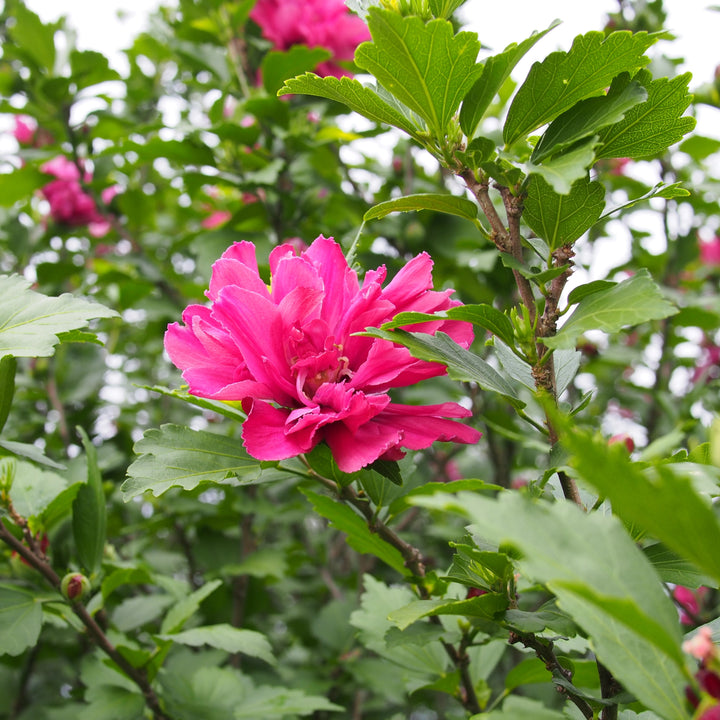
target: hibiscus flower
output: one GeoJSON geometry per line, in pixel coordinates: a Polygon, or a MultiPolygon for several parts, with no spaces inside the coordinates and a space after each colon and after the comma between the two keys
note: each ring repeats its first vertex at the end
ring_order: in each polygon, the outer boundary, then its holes
{"type": "MultiPolygon", "coordinates": [[[[271,282],[269,286],[260,278],[253,243],[234,243],[213,266],[209,290],[210,306],[190,305],[182,315],[183,324],[171,323],[165,336],[165,347],[173,363],[181,370],[192,395],[226,401],[242,401],[248,417],[243,426],[243,441],[250,455],[261,460],[281,460],[308,452],[320,442],[327,442],[341,471],[354,472],[378,459],[398,459],[404,455],[402,448],[417,450],[426,448],[436,440],[475,443],[480,433],[453,420],[471,415],[469,411],[453,401],[425,407],[392,403],[388,391],[394,387],[407,386],[447,372],[443,365],[413,358],[407,349],[386,340],[355,335],[369,327],[376,327],[404,311],[435,312],[461,304],[449,298],[453,291],[432,291],[431,259],[425,252],[409,261],[384,289],[385,267],[366,273],[362,286],[346,261],[338,243],[321,235],[299,257],[289,243],[275,248],[270,255],[271,282]]],[[[470,323],[440,320],[412,326],[413,332],[445,332],[463,347],[468,347],[473,337],[470,323]]]]}

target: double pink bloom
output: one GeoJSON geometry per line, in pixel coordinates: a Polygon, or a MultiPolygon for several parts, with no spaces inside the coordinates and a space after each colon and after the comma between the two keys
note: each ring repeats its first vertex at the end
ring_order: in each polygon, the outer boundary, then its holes
{"type": "MultiPolygon", "coordinates": [[[[468,417],[471,412],[453,402],[429,406],[411,406],[392,403],[387,391],[446,373],[443,365],[414,359],[406,349],[385,340],[353,335],[370,327],[376,327],[404,311],[435,312],[460,304],[450,299],[451,291],[432,291],[432,261],[425,252],[411,260],[384,289],[385,267],[367,273],[362,286],[335,241],[320,236],[298,257],[290,244],[276,247],[270,255],[271,286],[260,278],[253,243],[236,243],[214,264],[209,291],[210,306],[190,305],[181,316],[185,325],[171,324],[165,336],[165,347],[173,363],[182,370],[191,394],[223,401],[243,401],[248,417],[243,426],[243,441],[250,455],[261,460],[281,460],[305,453],[325,440],[342,472],[354,472],[380,458],[397,459],[403,456],[402,448],[421,450],[437,440],[474,443],[480,433],[449,418],[468,417]]],[[[412,326],[413,332],[444,332],[465,348],[473,339],[471,324],[455,321],[438,321],[412,326]]]]}
{"type": "Polygon", "coordinates": [[[349,61],[353,59],[355,50],[360,43],[370,40],[370,35],[366,25],[360,18],[350,13],[342,0],[305,0],[301,2],[294,0],[258,0],[250,14],[250,18],[260,26],[263,36],[279,50],[286,50],[295,45],[300,44],[312,47],[324,47],[332,53],[332,59],[322,63],[316,69],[317,75],[341,77],[350,74],[338,65],[337,61],[349,61]]]}

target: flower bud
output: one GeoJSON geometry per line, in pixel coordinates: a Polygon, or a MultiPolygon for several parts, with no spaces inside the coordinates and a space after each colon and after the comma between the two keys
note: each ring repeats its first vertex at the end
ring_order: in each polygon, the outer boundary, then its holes
{"type": "Polygon", "coordinates": [[[633,438],[629,434],[625,433],[613,435],[608,441],[608,445],[620,444],[624,444],[628,451],[628,453],[632,453],[635,448],[635,444],[633,438]]]}
{"type": "Polygon", "coordinates": [[[61,584],[61,591],[64,597],[71,601],[79,601],[86,593],[90,591],[91,587],[89,580],[83,575],[79,573],[68,573],[63,577],[61,584]]]}

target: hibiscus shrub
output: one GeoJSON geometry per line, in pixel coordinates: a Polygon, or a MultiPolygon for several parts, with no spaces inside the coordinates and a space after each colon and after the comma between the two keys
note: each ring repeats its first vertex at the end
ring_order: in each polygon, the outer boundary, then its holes
{"type": "Polygon", "coordinates": [[[66,20],[46,24],[20,0],[6,0],[2,14],[3,166],[0,181],[0,716],[12,719],[172,720],[246,718],[603,718],[714,718],[720,714],[720,663],[717,650],[720,525],[714,500],[720,494],[719,345],[718,139],[693,126],[720,103],[714,74],[658,76],[682,65],[657,49],[665,18],[662,2],[632,2],[558,51],[548,28],[494,53],[493,19],[484,17],[481,39],[462,25],[480,14],[479,0],[311,0],[184,0],[159,10],[119,58],[76,46],[66,20]]]}

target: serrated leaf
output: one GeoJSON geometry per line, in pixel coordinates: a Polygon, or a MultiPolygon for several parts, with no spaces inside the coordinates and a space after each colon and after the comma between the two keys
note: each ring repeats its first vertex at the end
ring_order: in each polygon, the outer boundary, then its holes
{"type": "Polygon", "coordinates": [[[564,195],[570,193],[574,183],[586,177],[588,170],[595,160],[595,150],[598,140],[598,136],[594,136],[569,150],[557,155],[541,164],[535,164],[531,162],[526,163],[525,170],[528,175],[536,174],[543,177],[556,193],[564,195]]]}
{"type": "Polygon", "coordinates": [[[632,74],[650,62],[644,53],[659,37],[645,33],[615,32],[607,36],[597,31],[576,37],[569,52],[553,52],[543,60],[533,65],[527,78],[516,94],[508,113],[504,128],[505,143],[509,146],[538,128],[550,122],[581,100],[604,93],[618,74],[625,72],[632,74]]]}
{"type": "Polygon", "coordinates": [[[285,80],[313,70],[318,64],[331,57],[332,53],[323,47],[316,47],[310,48],[303,45],[294,45],[285,52],[277,51],[269,51],[263,59],[261,67],[263,85],[269,94],[275,94],[282,86],[285,80]]]}
{"type": "Polygon", "coordinates": [[[257,657],[272,665],[277,664],[270,643],[262,633],[250,630],[236,628],[228,624],[215,625],[199,627],[172,634],[160,634],[160,639],[195,647],[206,645],[223,650],[229,653],[240,653],[253,657],[257,657]]]}
{"type": "Polygon", "coordinates": [[[555,349],[569,349],[574,348],[579,337],[585,332],[598,329],[610,333],[614,333],[627,326],[632,326],[652,320],[664,318],[675,314],[678,310],[663,297],[660,291],[651,278],[648,271],[642,268],[632,277],[606,290],[597,292],[581,300],[571,316],[554,337],[544,338],[543,342],[549,347],[555,349]]]}
{"type": "Polygon", "coordinates": [[[419,129],[410,122],[407,117],[382,99],[374,89],[363,85],[357,80],[346,77],[339,79],[332,77],[321,78],[311,72],[306,74],[286,81],[284,86],[277,92],[279,96],[291,94],[318,96],[344,104],[354,111],[375,122],[383,123],[397,127],[417,139],[419,129]]]}
{"type": "Polygon", "coordinates": [[[259,462],[247,454],[240,441],[205,431],[196,431],[182,426],[169,424],[145,432],[144,437],[135,444],[134,451],[141,456],[128,467],[128,479],[124,482],[122,489],[126,500],[149,490],[157,497],[172,487],[181,487],[186,490],[192,490],[200,484],[209,482],[222,483],[229,477],[241,477],[248,483],[260,481],[262,470],[259,462]]]}
{"type": "Polygon", "coordinates": [[[679,141],[695,127],[695,118],[683,115],[693,99],[688,90],[688,84],[692,73],[686,73],[671,79],[663,78],[653,80],[649,71],[643,70],[636,75],[635,80],[647,88],[648,100],[629,110],[623,120],[599,132],[600,144],[596,151],[597,159],[624,157],[639,158],[653,156],[663,152],[671,145],[679,141]]]}
{"type": "Polygon", "coordinates": [[[601,215],[605,205],[605,189],[601,183],[583,178],[574,182],[568,194],[559,194],[541,177],[536,175],[530,178],[528,185],[528,193],[524,205],[523,218],[530,228],[549,245],[552,251],[563,245],[573,243],[597,222],[601,215]]]}
{"type": "Polygon", "coordinates": [[[611,281],[599,280],[584,284],[573,289],[568,296],[567,303],[569,305],[575,304],[584,298],[598,292],[607,290],[614,287],[617,283],[611,281]]]}
{"type": "Polygon", "coordinates": [[[103,556],[106,538],[106,503],[102,480],[97,461],[97,450],[82,428],[78,428],[85,451],[87,462],[87,481],[79,489],[72,505],[73,533],[79,560],[88,572],[93,573],[99,570],[103,556]]]}
{"type": "Polygon", "coordinates": [[[597,134],[601,129],[621,121],[629,110],[648,98],[647,90],[638,82],[629,80],[629,75],[623,74],[614,79],[606,95],[589,98],[580,101],[552,122],[537,144],[531,158],[532,162],[538,163],[558,152],[563,151],[586,137],[597,134]]]}
{"type": "Polygon", "coordinates": [[[444,137],[448,124],[475,80],[479,71],[475,63],[480,47],[476,34],[467,32],[455,33],[451,23],[442,19],[432,20],[426,24],[417,16],[404,17],[396,12],[370,7],[368,23],[373,42],[360,44],[355,55],[355,63],[375,76],[383,87],[426,121],[431,132],[438,138],[444,137]]]}
{"type": "Polygon", "coordinates": [[[476,204],[466,198],[445,194],[433,194],[429,193],[405,196],[377,204],[367,211],[363,217],[364,222],[382,218],[393,212],[407,212],[423,210],[429,210],[458,216],[476,222],[478,213],[476,204]]]}
{"type": "Polygon", "coordinates": [[[438,332],[433,336],[422,333],[412,333],[399,329],[390,331],[369,327],[365,331],[369,336],[382,338],[405,346],[415,358],[446,364],[448,375],[451,379],[466,382],[475,382],[483,389],[496,392],[504,396],[514,407],[521,408],[525,405],[516,395],[514,390],[495,369],[478,356],[460,346],[444,333],[438,332]]]}
{"type": "Polygon", "coordinates": [[[49,297],[28,289],[31,283],[18,275],[0,276],[0,296],[2,300],[0,307],[0,358],[10,354],[16,357],[47,357],[53,354],[55,345],[59,342],[57,334],[86,326],[89,320],[97,318],[116,317],[116,312],[99,304],[90,302],[65,294],[58,297],[49,297]]]}
{"type": "Polygon", "coordinates": [[[41,630],[43,614],[41,602],[31,593],[18,587],[7,585],[0,585],[0,654],[16,656],[36,644],[41,630]]]}
{"type": "Polygon", "coordinates": [[[479,617],[490,619],[507,608],[508,602],[507,598],[493,593],[489,593],[464,600],[441,599],[419,600],[411,603],[390,613],[387,618],[392,622],[402,631],[418,620],[427,617],[441,615],[457,615],[467,617],[479,617]]]}
{"type": "Polygon", "coordinates": [[[219,588],[222,584],[222,580],[214,580],[204,584],[204,585],[172,606],[164,619],[160,630],[161,634],[174,634],[180,631],[183,626],[198,610],[202,601],[219,588]]]}
{"type": "Polygon", "coordinates": [[[330,521],[331,525],[347,535],[347,543],[359,553],[374,555],[402,575],[408,577],[410,573],[400,552],[393,546],[383,540],[376,534],[370,531],[367,523],[349,507],[326,496],[320,495],[302,487],[301,491],[311,503],[318,514],[330,521]]]}
{"type": "Polygon", "coordinates": [[[535,44],[545,35],[561,22],[556,20],[546,30],[539,32],[533,32],[532,35],[518,44],[512,43],[500,54],[489,57],[484,61],[481,74],[464,98],[460,114],[460,124],[463,131],[469,139],[473,136],[486,111],[516,65],[535,44]]]}
{"type": "Polygon", "coordinates": [[[40,469],[29,463],[19,460],[16,464],[15,478],[10,493],[10,497],[17,512],[24,518],[32,518],[40,516],[48,506],[67,486],[66,480],[56,473],[40,469]]]}
{"type": "Polygon", "coordinates": [[[511,321],[501,312],[489,304],[477,304],[475,305],[461,305],[433,314],[413,312],[403,312],[398,314],[390,321],[380,326],[384,330],[391,330],[397,328],[419,323],[436,321],[440,319],[450,319],[469,322],[483,328],[499,338],[508,345],[514,344],[514,332],[511,321]]]}

